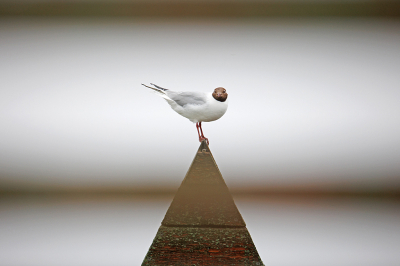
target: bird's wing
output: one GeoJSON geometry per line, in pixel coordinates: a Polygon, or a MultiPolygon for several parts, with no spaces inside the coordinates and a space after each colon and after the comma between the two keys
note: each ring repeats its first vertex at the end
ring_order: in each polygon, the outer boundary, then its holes
{"type": "Polygon", "coordinates": [[[188,104],[191,105],[202,105],[206,103],[207,99],[206,95],[205,93],[197,92],[175,92],[168,90],[169,91],[165,91],[165,94],[179,105],[183,107],[184,106],[188,104]]]}

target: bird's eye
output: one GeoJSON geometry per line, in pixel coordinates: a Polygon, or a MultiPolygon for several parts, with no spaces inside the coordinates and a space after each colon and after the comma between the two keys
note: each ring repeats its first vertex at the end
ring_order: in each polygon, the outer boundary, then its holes
{"type": "Polygon", "coordinates": [[[223,93],[226,93],[226,90],[224,90],[223,93]]]}

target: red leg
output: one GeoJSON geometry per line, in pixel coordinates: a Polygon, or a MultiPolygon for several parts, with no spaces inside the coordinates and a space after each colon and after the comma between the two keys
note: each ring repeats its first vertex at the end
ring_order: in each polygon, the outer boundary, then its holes
{"type": "Polygon", "coordinates": [[[199,126],[201,133],[201,138],[200,143],[202,140],[206,140],[208,145],[209,145],[209,143],[208,139],[204,136],[201,125],[201,122],[199,122],[199,126]]]}
{"type": "Polygon", "coordinates": [[[202,136],[200,134],[199,127],[200,129],[199,123],[196,123],[196,127],[198,134],[200,143],[202,140],[202,136]]]}
{"type": "Polygon", "coordinates": [[[204,138],[204,136],[201,125],[202,122],[199,122],[199,126],[201,134],[201,137],[204,138]]]}

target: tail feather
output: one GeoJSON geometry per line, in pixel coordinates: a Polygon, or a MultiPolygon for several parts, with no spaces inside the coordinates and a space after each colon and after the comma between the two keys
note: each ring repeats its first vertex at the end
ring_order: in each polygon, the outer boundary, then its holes
{"type": "Polygon", "coordinates": [[[155,91],[160,92],[164,92],[159,90],[161,89],[154,88],[150,86],[144,84],[140,84],[155,91]]]}
{"type": "Polygon", "coordinates": [[[152,83],[149,83],[152,85],[161,90],[165,91],[169,90],[164,88],[163,88],[159,86],[152,83]]]}
{"type": "Polygon", "coordinates": [[[154,88],[150,86],[144,85],[146,84],[140,84],[142,85],[153,90],[158,96],[162,97],[166,100],[169,101],[173,101],[167,96],[168,95],[164,92],[168,90],[166,89],[165,89],[151,83],[150,84],[152,85],[156,87],[157,88],[154,88]]]}

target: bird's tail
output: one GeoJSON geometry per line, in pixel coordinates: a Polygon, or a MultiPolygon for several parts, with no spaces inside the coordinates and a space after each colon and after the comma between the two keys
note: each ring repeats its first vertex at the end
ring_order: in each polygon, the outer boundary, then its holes
{"type": "Polygon", "coordinates": [[[167,96],[166,91],[168,91],[168,89],[163,88],[152,83],[149,83],[155,87],[152,87],[144,84],[140,84],[142,85],[153,90],[155,93],[161,97],[162,97],[168,101],[173,101],[167,96]]]}

